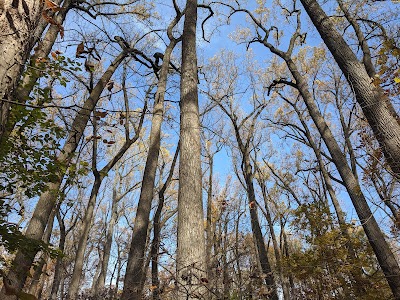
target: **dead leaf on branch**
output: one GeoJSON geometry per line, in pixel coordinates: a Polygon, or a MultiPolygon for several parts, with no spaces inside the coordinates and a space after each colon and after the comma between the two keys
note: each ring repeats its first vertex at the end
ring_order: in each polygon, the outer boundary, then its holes
{"type": "Polygon", "coordinates": [[[44,9],[42,13],[42,17],[50,24],[57,26],[58,29],[60,33],[60,36],[63,40],[64,36],[64,27],[60,24],[55,21],[52,17],[47,14],[48,10],[49,9],[44,9]]]}
{"type": "Polygon", "coordinates": [[[96,111],[95,113],[94,113],[96,117],[98,117],[102,118],[106,117],[107,113],[107,112],[96,111]]]}
{"type": "Polygon", "coordinates": [[[80,55],[86,52],[84,48],[84,42],[81,42],[77,47],[76,52],[76,56],[77,58],[82,56],[80,55]]]}
{"type": "Polygon", "coordinates": [[[57,4],[50,0],[44,0],[45,4],[47,8],[45,9],[49,9],[55,12],[59,11],[64,8],[58,6],[57,4]]]}

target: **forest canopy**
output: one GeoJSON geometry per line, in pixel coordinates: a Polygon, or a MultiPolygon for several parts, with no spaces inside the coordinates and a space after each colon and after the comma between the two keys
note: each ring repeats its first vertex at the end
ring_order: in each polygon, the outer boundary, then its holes
{"type": "Polygon", "coordinates": [[[349,0],[165,1],[129,0],[112,1],[92,0],[0,1],[0,241],[0,299],[124,299],[273,299],[400,299],[399,235],[400,231],[400,29],[398,1],[349,0]]]}

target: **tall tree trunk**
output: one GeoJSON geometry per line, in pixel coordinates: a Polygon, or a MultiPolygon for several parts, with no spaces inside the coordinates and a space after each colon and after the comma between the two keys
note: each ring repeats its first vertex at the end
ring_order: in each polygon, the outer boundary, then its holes
{"type": "MultiPolygon", "coordinates": [[[[38,265],[35,266],[35,270],[34,274],[32,278],[31,284],[29,288],[29,293],[37,296],[38,295],[40,279],[46,264],[48,260],[48,256],[44,253],[43,253],[38,264],[38,265]]],[[[51,213],[50,217],[43,236],[43,241],[48,244],[50,240],[53,231],[53,227],[54,219],[56,215],[56,212],[57,208],[55,208],[51,213]]]]}
{"type": "Polygon", "coordinates": [[[240,261],[239,240],[239,225],[241,216],[244,214],[244,211],[240,212],[239,211],[235,222],[235,245],[234,249],[236,265],[237,281],[239,299],[243,299],[243,279],[240,261]]]}
{"type": "MultiPolygon", "coordinates": [[[[51,290],[50,299],[52,300],[56,300],[61,281],[62,273],[62,259],[61,257],[57,257],[54,273],[54,277],[51,290]]],[[[63,252],[65,247],[66,235],[66,231],[64,223],[64,221],[61,217],[59,210],[57,210],[57,214],[56,214],[58,222],[60,229],[60,233],[59,250],[63,252]]]]}
{"type": "Polygon", "coordinates": [[[103,259],[99,262],[101,266],[100,273],[96,281],[96,284],[94,290],[94,294],[97,295],[104,289],[110,256],[112,243],[113,239],[114,228],[118,218],[118,203],[120,199],[117,195],[117,193],[115,186],[113,190],[113,195],[110,221],[109,219],[107,230],[105,244],[104,243],[103,259]]]}
{"type": "Polygon", "coordinates": [[[154,186],[160,148],[161,130],[161,126],[163,121],[164,109],[164,101],[171,55],[178,40],[172,39],[164,54],[163,62],[160,73],[153,112],[149,146],[143,177],[140,196],[133,228],[130,251],[129,252],[127,267],[124,282],[123,294],[121,299],[127,300],[134,299],[140,299],[142,292],[141,283],[144,275],[143,269],[145,258],[145,251],[151,206],[154,194],[154,186]]]}
{"type": "Polygon", "coordinates": [[[180,87],[181,91],[180,137],[181,145],[181,151],[179,169],[178,214],[177,257],[177,276],[178,299],[186,300],[197,299],[208,299],[207,290],[201,279],[207,276],[206,271],[206,259],[202,197],[201,147],[200,136],[200,128],[197,81],[197,69],[196,34],[197,12],[197,0],[187,0],[186,4],[182,43],[182,71],[180,87]]]}
{"type": "Polygon", "coordinates": [[[336,167],[345,185],[347,191],[351,199],[370,244],[377,258],[383,272],[396,299],[400,299],[400,268],[377,222],[370,209],[359,184],[347,162],[345,157],[325,120],[321,114],[309,90],[307,83],[302,75],[301,75],[292,59],[285,56],[284,58],[292,75],[296,81],[296,85],[307,107],[308,111],[325,143],[336,167]]]}
{"type": "Polygon", "coordinates": [[[159,300],[160,289],[159,285],[160,285],[158,274],[159,251],[160,245],[161,221],[161,214],[163,209],[165,198],[165,192],[171,181],[177,160],[179,152],[179,141],[178,146],[175,152],[173,160],[171,165],[169,174],[165,182],[160,190],[158,194],[159,201],[153,220],[153,239],[151,245],[151,272],[153,291],[153,300],[159,300]]]}
{"type": "MultiPolygon", "coordinates": [[[[58,162],[68,168],[74,153],[79,143],[91,114],[95,107],[103,90],[117,68],[126,56],[124,51],[113,61],[94,88],[89,97],[85,102],[73,121],[69,135],[63,149],[57,158],[58,162]]],[[[41,195],[27,228],[25,235],[35,240],[41,240],[50,214],[55,205],[60,185],[65,174],[62,170],[55,181],[47,184],[47,191],[41,195]]],[[[19,251],[14,259],[12,268],[10,270],[8,276],[16,290],[21,290],[27,277],[27,273],[33,262],[37,251],[28,254],[24,254],[19,251]]],[[[0,293],[0,299],[11,299],[5,294],[4,287],[0,293]]]]}
{"type": "Polygon", "coordinates": [[[12,101],[14,98],[14,93],[26,62],[33,47],[35,42],[34,36],[32,32],[38,25],[41,18],[41,15],[45,1],[27,0],[22,1],[1,1],[0,6],[1,13],[0,16],[0,28],[1,36],[0,51],[1,55],[0,66],[0,123],[0,145],[4,134],[9,114],[9,103],[1,100],[12,101]]]}
{"type": "Polygon", "coordinates": [[[252,168],[250,163],[250,159],[249,155],[248,150],[242,151],[243,173],[245,180],[250,212],[251,226],[254,238],[260,264],[262,272],[265,276],[265,281],[270,295],[270,299],[274,300],[278,300],[278,296],[273,274],[271,266],[268,257],[267,250],[262,233],[258,218],[257,210],[255,193],[254,188],[252,168]]]}
{"type": "Polygon", "coordinates": [[[75,258],[73,272],[69,287],[68,294],[68,299],[72,300],[76,299],[78,294],[81,283],[81,279],[83,266],[84,262],[84,256],[87,244],[89,233],[93,219],[94,209],[96,205],[96,201],[98,193],[100,189],[101,184],[104,177],[98,172],[94,172],[95,180],[87,206],[83,220],[82,231],[79,239],[78,246],[77,250],[75,254],[75,258]]]}
{"type": "Polygon", "coordinates": [[[282,270],[282,264],[281,255],[273,224],[268,203],[267,189],[265,183],[262,179],[259,179],[258,182],[261,189],[263,198],[264,200],[264,204],[268,226],[270,233],[274,251],[279,279],[282,287],[283,297],[284,300],[290,300],[290,292],[282,270]]]}
{"type": "Polygon", "coordinates": [[[212,183],[213,177],[213,154],[208,153],[209,169],[209,177],[208,181],[209,181],[207,193],[207,204],[206,227],[206,250],[207,272],[207,277],[209,282],[212,282],[212,265],[213,263],[211,259],[213,242],[212,218],[212,205],[213,181],[212,183]]]}
{"type": "Polygon", "coordinates": [[[374,78],[370,77],[364,64],[360,62],[344,39],[336,29],[333,23],[323,10],[316,0],[300,0],[308,14],[337,63],[347,79],[355,94],[357,101],[361,107],[366,118],[373,131],[375,136],[379,143],[387,161],[391,168],[398,178],[400,178],[400,123],[399,118],[394,109],[392,103],[379,84],[374,83],[374,78]]]}

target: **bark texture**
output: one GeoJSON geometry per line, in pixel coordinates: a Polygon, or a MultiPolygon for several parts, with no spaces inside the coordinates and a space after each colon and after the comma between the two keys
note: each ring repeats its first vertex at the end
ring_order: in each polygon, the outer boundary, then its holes
{"type": "MultiPolygon", "coordinates": [[[[369,64],[364,64],[359,61],[354,53],[344,39],[336,29],[333,23],[323,10],[316,0],[300,0],[308,14],[337,63],[347,79],[355,94],[357,101],[361,107],[366,118],[373,131],[375,136],[378,141],[387,161],[395,175],[400,179],[400,125],[399,118],[394,109],[392,104],[382,88],[369,75],[366,68],[369,64]]],[[[369,74],[373,74],[373,70],[369,70],[369,74]]]]}
{"type": "Polygon", "coordinates": [[[197,0],[187,0],[186,7],[182,43],[181,107],[180,122],[180,145],[181,149],[179,169],[178,214],[177,259],[177,277],[178,299],[186,300],[195,299],[208,299],[207,290],[201,279],[207,276],[206,269],[206,259],[202,197],[201,149],[200,136],[200,129],[197,82],[198,82],[197,69],[196,36],[197,10],[197,0]]]}
{"type": "Polygon", "coordinates": [[[103,258],[101,262],[101,268],[100,273],[97,279],[95,289],[95,294],[97,295],[104,289],[110,256],[112,243],[113,239],[114,228],[118,218],[118,203],[121,198],[117,196],[117,192],[115,186],[113,190],[113,195],[111,211],[111,217],[108,223],[105,243],[104,246],[104,251],[103,258]]]}
{"type": "Polygon", "coordinates": [[[87,244],[89,233],[91,226],[93,218],[94,208],[95,210],[97,196],[100,189],[101,184],[104,177],[97,172],[93,172],[95,173],[95,180],[88,203],[83,220],[82,229],[78,244],[77,250],[75,254],[75,259],[73,272],[68,292],[68,299],[72,300],[76,299],[78,294],[81,282],[82,272],[84,261],[84,256],[87,244]]]}
{"type": "MultiPolygon", "coordinates": [[[[28,68],[35,68],[36,60],[39,58],[46,58],[50,53],[57,38],[59,31],[59,26],[51,24],[42,39],[37,43],[37,42],[42,35],[48,24],[48,22],[43,19],[41,19],[35,31],[33,44],[37,44],[35,52],[30,58],[28,68]]],[[[19,82],[14,94],[13,101],[23,104],[28,100],[36,82],[41,76],[40,72],[30,72],[24,74],[24,75],[19,82]]],[[[19,120],[12,118],[13,114],[13,105],[10,103],[4,103],[1,107],[2,115],[4,111],[4,116],[1,121],[5,124],[3,129],[2,136],[0,140],[0,144],[4,143],[8,138],[10,134],[19,120]]],[[[63,9],[59,11],[57,15],[53,19],[59,24],[63,23],[70,9],[72,0],[66,0],[63,4],[63,9]]],[[[62,1],[58,0],[53,2],[58,4],[62,1]]]]}
{"type": "Polygon", "coordinates": [[[3,137],[9,114],[9,103],[1,100],[13,101],[14,93],[22,73],[25,64],[34,45],[35,39],[32,33],[38,25],[41,17],[44,1],[36,0],[23,0],[19,1],[2,1],[0,4],[0,58],[0,111],[0,143],[3,137]]]}
{"type": "Polygon", "coordinates": [[[248,150],[243,153],[242,151],[243,173],[245,180],[248,199],[250,210],[251,226],[254,238],[262,273],[265,275],[265,282],[268,289],[271,300],[279,300],[274,279],[274,275],[272,271],[267,252],[267,249],[264,240],[258,218],[257,210],[255,193],[254,188],[252,168],[250,162],[250,157],[248,150]]]}
{"type": "Polygon", "coordinates": [[[179,152],[179,142],[175,153],[171,166],[169,174],[165,182],[160,190],[158,194],[159,200],[158,206],[154,215],[153,224],[153,239],[151,243],[151,250],[150,254],[151,258],[151,274],[152,286],[154,287],[152,296],[153,300],[160,300],[160,294],[162,291],[160,288],[160,281],[158,275],[158,267],[159,257],[160,243],[161,239],[160,235],[162,227],[161,216],[162,211],[164,206],[165,198],[165,192],[171,181],[177,160],[179,152]]]}
{"type": "MultiPolygon", "coordinates": [[[[56,263],[54,273],[54,277],[51,289],[51,291],[49,299],[54,300],[56,300],[62,277],[63,276],[62,271],[62,258],[58,257],[56,261],[56,263]]],[[[66,229],[64,224],[64,220],[63,220],[59,211],[58,209],[57,214],[56,214],[59,226],[60,233],[59,250],[63,252],[64,250],[66,238],[66,229]]]]}

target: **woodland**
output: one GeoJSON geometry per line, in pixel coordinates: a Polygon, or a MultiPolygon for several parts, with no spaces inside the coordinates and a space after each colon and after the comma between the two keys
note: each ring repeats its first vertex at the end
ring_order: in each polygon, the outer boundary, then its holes
{"type": "Polygon", "coordinates": [[[400,299],[400,17],[400,2],[387,0],[223,0],[219,1],[175,0],[0,0],[0,300],[69,299],[173,300],[318,299],[400,299]]]}

